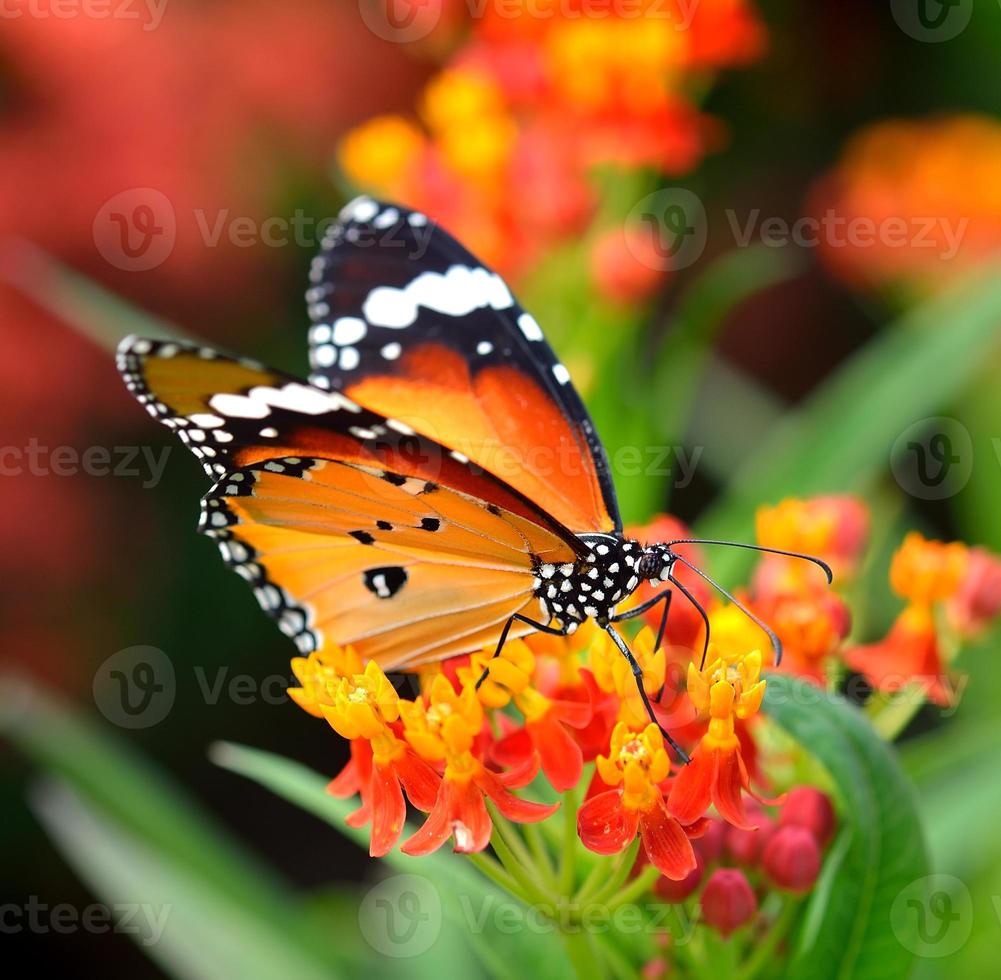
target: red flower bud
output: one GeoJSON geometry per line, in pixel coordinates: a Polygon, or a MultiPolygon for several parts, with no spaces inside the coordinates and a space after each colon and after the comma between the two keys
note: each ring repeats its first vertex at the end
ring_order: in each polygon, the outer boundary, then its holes
{"type": "Polygon", "coordinates": [[[820,847],[812,832],[804,827],[790,825],[779,828],[768,842],[762,855],[762,863],[766,874],[779,889],[797,894],[805,893],[812,888],[819,874],[821,863],[820,847]]]}
{"type": "Polygon", "coordinates": [[[654,886],[654,893],[667,903],[676,904],[682,902],[692,894],[698,888],[703,878],[705,865],[699,851],[696,849],[696,867],[684,878],[680,880],[672,880],[663,875],[658,878],[654,886]]]}
{"type": "Polygon", "coordinates": [[[800,786],[790,790],[781,809],[779,817],[779,825],[803,827],[811,832],[821,848],[825,847],[833,836],[836,825],[836,816],[830,800],[826,794],[811,786],[800,786]]]}
{"type": "Polygon", "coordinates": [[[757,825],[757,830],[743,830],[729,825],[725,826],[725,852],[736,863],[749,868],[756,866],[760,859],[763,849],[775,830],[775,824],[761,807],[749,800],[746,805],[751,822],[757,825]]]}
{"type": "Polygon", "coordinates": [[[602,235],[594,245],[590,259],[591,273],[598,291],[604,298],[619,304],[630,304],[640,302],[650,297],[662,285],[667,267],[664,257],[659,254],[653,236],[657,233],[645,226],[630,226],[611,230],[602,235]]]}
{"type": "Polygon", "coordinates": [[[692,840],[693,847],[698,855],[706,865],[714,863],[720,859],[723,851],[727,828],[722,820],[710,818],[707,822],[705,831],[701,836],[692,840]]]}
{"type": "Polygon", "coordinates": [[[757,899],[747,879],[741,870],[721,868],[713,872],[704,888],[700,901],[703,919],[706,923],[714,928],[725,938],[735,930],[749,923],[754,917],[757,911],[757,899]]]}

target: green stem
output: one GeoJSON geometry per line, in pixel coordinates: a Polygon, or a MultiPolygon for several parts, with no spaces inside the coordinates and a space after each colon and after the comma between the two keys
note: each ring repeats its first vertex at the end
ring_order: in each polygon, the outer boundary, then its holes
{"type": "Polygon", "coordinates": [[[503,816],[492,802],[487,802],[495,833],[503,837],[505,843],[521,865],[527,868],[534,867],[534,860],[517,829],[503,816]]]}
{"type": "Polygon", "coordinates": [[[577,980],[604,980],[604,976],[594,943],[588,933],[580,930],[572,932],[564,931],[560,934],[577,980]]]}
{"type": "Polygon", "coordinates": [[[660,873],[657,868],[651,865],[645,868],[633,881],[610,900],[608,907],[610,913],[623,905],[634,902],[641,896],[652,888],[660,873]]]}
{"type": "Polygon", "coordinates": [[[576,856],[578,841],[576,819],[577,801],[575,792],[572,788],[564,794],[563,803],[563,836],[559,877],[559,891],[562,895],[570,897],[573,893],[576,877],[576,856]]]}
{"type": "Polygon", "coordinates": [[[619,980],[633,980],[636,976],[636,971],[631,965],[620,949],[616,947],[609,937],[602,935],[595,935],[595,942],[612,975],[619,980]]]}
{"type": "Polygon", "coordinates": [[[880,693],[874,694],[865,709],[875,730],[886,742],[892,742],[904,731],[924,704],[925,700],[917,685],[910,685],[891,695],[880,693]]]}
{"type": "Polygon", "coordinates": [[[734,975],[734,980],[752,980],[771,960],[778,945],[787,934],[799,908],[799,899],[787,896],[784,908],[779,912],[765,936],[754,944],[754,952],[734,975]]]}
{"type": "Polygon", "coordinates": [[[523,829],[530,850],[540,874],[550,889],[556,893],[560,893],[555,871],[550,854],[537,824],[526,824],[523,829]]]}
{"type": "Polygon", "coordinates": [[[595,862],[582,885],[574,896],[574,902],[577,904],[582,904],[590,900],[591,894],[597,890],[608,869],[608,861],[600,859],[595,862]]]}
{"type": "Polygon", "coordinates": [[[530,861],[527,865],[521,863],[511,849],[504,835],[496,832],[497,828],[495,824],[495,832],[492,836],[491,845],[508,874],[512,877],[524,893],[524,899],[531,905],[555,908],[555,904],[549,896],[541,889],[532,873],[536,870],[530,861]]]}
{"type": "Polygon", "coordinates": [[[625,883],[635,863],[640,843],[638,836],[620,856],[616,867],[607,883],[598,889],[597,893],[590,899],[591,904],[603,904],[616,895],[625,883]]]}
{"type": "Polygon", "coordinates": [[[474,866],[489,879],[506,891],[527,904],[531,904],[523,890],[516,880],[496,861],[482,853],[468,853],[467,857],[474,866]]]}

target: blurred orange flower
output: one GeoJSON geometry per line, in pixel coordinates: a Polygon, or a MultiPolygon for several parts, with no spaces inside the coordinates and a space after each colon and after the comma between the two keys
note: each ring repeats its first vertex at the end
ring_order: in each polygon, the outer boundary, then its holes
{"type": "Polygon", "coordinates": [[[971,268],[999,256],[1001,242],[1001,122],[986,116],[967,114],[928,119],[883,121],[861,131],[850,141],[837,165],[815,185],[810,195],[807,211],[816,216],[826,215],[841,225],[821,238],[821,254],[831,271],[851,284],[864,287],[894,287],[918,296],[940,289],[971,268]]]}
{"type": "MultiPolygon", "coordinates": [[[[516,0],[512,3],[488,4],[470,24],[468,38],[424,89],[416,105],[427,136],[420,144],[414,121],[401,116],[366,123],[342,142],[338,157],[346,176],[360,188],[400,199],[427,212],[507,276],[517,276],[555,245],[569,240],[588,228],[596,210],[590,172],[598,164],[651,169],[667,174],[689,172],[718,139],[716,128],[699,110],[692,94],[700,72],[744,63],[761,53],[765,34],[749,0],[708,0],[694,5],[675,0],[640,0],[627,6],[590,0],[516,0]]],[[[611,242],[594,267],[611,298],[635,302],[656,286],[659,276],[611,242]]]]}

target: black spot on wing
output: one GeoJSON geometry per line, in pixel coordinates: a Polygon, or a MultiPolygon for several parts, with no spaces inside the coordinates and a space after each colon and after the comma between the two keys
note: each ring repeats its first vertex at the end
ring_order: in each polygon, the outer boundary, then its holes
{"type": "Polygon", "coordinates": [[[380,599],[389,599],[396,595],[405,584],[408,577],[405,569],[398,566],[382,566],[365,571],[363,577],[365,587],[380,599]]]}

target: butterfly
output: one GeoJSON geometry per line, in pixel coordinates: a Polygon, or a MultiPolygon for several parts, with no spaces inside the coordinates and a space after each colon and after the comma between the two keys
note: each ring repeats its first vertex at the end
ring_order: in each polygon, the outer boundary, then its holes
{"type": "MultiPolygon", "coordinates": [[[[422,213],[362,196],[345,206],[310,267],[308,292],[310,377],[306,380],[202,346],[129,336],[120,345],[117,364],[128,389],[155,419],[175,432],[215,481],[201,502],[199,530],[216,540],[225,563],[249,583],[258,602],[304,655],[328,642],[352,647],[387,670],[402,670],[491,647],[499,653],[508,638],[540,632],[567,636],[589,619],[606,631],[632,666],[646,708],[654,718],[637,663],[617,625],[662,604],[658,645],[662,638],[674,589],[697,605],[708,633],[708,616],[675,574],[680,563],[723,589],[673,549],[680,541],[644,545],[625,536],[607,456],[584,404],[534,318],[519,306],[504,281],[422,213]],[[661,587],[654,597],[623,612],[618,609],[646,581],[661,587]]],[[[746,610],[769,634],[778,654],[781,648],[772,630],[746,610]]]]}

